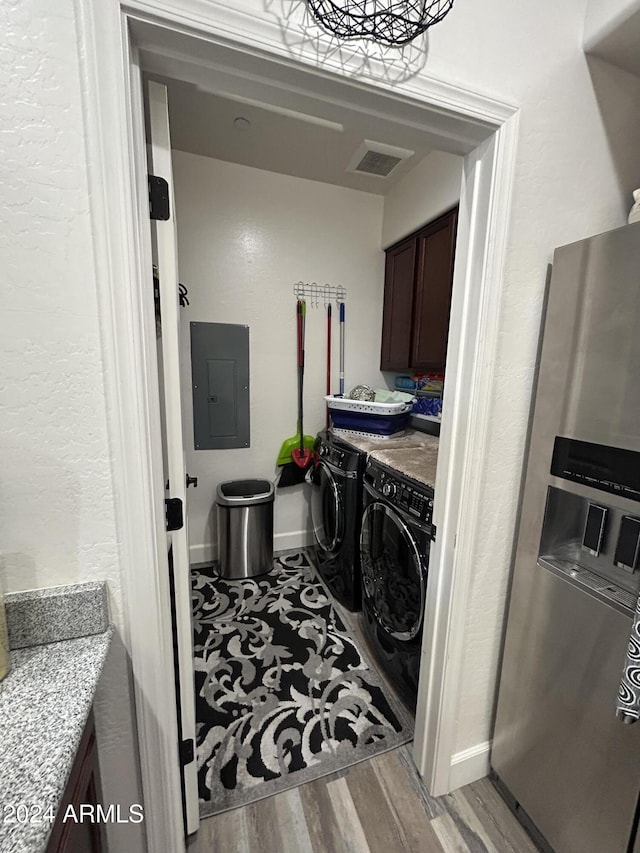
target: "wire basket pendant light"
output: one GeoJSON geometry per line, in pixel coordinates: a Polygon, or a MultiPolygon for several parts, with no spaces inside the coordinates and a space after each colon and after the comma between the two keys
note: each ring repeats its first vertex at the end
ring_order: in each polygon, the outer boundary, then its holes
{"type": "Polygon", "coordinates": [[[307,0],[309,8],[318,22],[326,29],[342,39],[370,39],[389,46],[400,46],[410,42],[430,27],[443,19],[453,6],[453,0],[307,0]]]}

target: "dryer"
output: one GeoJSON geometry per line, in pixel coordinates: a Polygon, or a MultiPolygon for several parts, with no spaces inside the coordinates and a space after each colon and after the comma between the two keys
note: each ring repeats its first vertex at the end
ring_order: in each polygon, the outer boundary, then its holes
{"type": "Polygon", "coordinates": [[[368,459],[364,481],[364,504],[360,537],[360,561],[362,577],[362,624],[371,649],[404,700],[413,711],[416,707],[430,547],[435,535],[432,519],[434,494],[432,489],[391,469],[374,459],[368,459]]]}
{"type": "Polygon", "coordinates": [[[310,478],[312,485],[311,510],[316,561],[322,577],[338,601],[351,611],[359,611],[361,604],[361,589],[359,555],[359,536],[362,511],[362,486],[366,455],[325,431],[319,434],[316,443],[316,463],[310,478]]]}

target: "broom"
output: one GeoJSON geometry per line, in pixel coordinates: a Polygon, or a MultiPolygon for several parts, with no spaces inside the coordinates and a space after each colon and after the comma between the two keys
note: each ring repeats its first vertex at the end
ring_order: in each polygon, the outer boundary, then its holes
{"type": "Polygon", "coordinates": [[[298,408],[297,434],[283,441],[278,458],[277,463],[282,469],[278,483],[278,488],[285,488],[304,482],[306,471],[313,459],[314,437],[303,433],[303,392],[304,370],[304,348],[306,305],[305,301],[298,299],[296,307],[297,333],[298,408]]]}

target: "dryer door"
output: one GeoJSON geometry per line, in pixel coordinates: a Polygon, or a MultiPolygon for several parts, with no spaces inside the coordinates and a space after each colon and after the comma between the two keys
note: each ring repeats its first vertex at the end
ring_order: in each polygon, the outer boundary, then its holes
{"type": "Polygon", "coordinates": [[[363,516],[360,543],[360,553],[364,595],[368,607],[373,609],[373,613],[379,625],[396,640],[409,641],[418,635],[422,624],[426,591],[426,573],[422,570],[429,554],[421,555],[415,537],[400,515],[390,506],[374,499],[366,508],[363,516]]]}
{"type": "Polygon", "coordinates": [[[314,471],[312,479],[313,487],[311,501],[312,520],[315,540],[318,546],[325,552],[334,552],[340,545],[344,535],[344,518],[343,503],[338,479],[341,475],[333,472],[328,464],[321,460],[314,471]]]}

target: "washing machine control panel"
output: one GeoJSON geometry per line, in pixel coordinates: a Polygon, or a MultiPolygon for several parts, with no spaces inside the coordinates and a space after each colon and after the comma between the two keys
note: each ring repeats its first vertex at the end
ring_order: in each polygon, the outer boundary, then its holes
{"type": "Polygon", "coordinates": [[[329,446],[323,445],[323,450],[327,450],[325,454],[323,454],[323,458],[331,464],[338,468],[343,469],[345,466],[345,452],[333,446],[329,446]]]}
{"type": "Polygon", "coordinates": [[[374,480],[374,488],[394,506],[427,525],[432,524],[433,506],[433,494],[428,492],[427,487],[414,486],[384,470],[376,469],[374,480]]]}
{"type": "Polygon", "coordinates": [[[354,465],[353,458],[354,454],[347,451],[333,444],[322,442],[319,446],[318,451],[320,458],[339,470],[347,471],[353,469],[354,465]]]}

